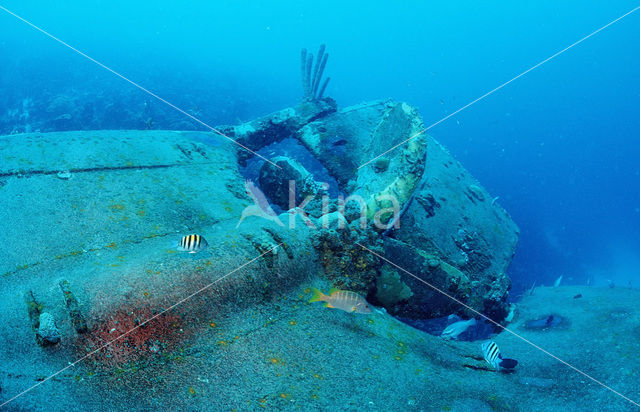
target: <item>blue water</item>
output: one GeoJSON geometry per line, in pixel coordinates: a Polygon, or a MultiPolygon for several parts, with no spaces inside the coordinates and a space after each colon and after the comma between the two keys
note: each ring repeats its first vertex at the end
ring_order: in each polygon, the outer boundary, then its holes
{"type": "MultiPolygon", "coordinates": [[[[637,6],[635,1],[495,2],[488,4],[471,1],[443,2],[316,2],[192,1],[187,4],[164,1],[134,5],[127,1],[2,1],[2,5],[211,125],[236,124],[297,103],[301,95],[298,58],[302,46],[315,53],[318,44],[326,43],[330,57],[325,73],[332,77],[327,92],[342,107],[362,101],[391,97],[418,107],[428,126],[637,6]]],[[[521,229],[519,246],[510,270],[515,293],[533,283],[550,284],[562,274],[565,283],[640,284],[640,116],[639,48],[640,40],[640,13],[634,13],[433,128],[430,133],[450,150],[509,212],[521,229]]],[[[0,133],[83,129],[144,128],[203,130],[199,125],[12,16],[0,10],[0,133]],[[79,116],[64,117],[70,110],[79,116]]]]}

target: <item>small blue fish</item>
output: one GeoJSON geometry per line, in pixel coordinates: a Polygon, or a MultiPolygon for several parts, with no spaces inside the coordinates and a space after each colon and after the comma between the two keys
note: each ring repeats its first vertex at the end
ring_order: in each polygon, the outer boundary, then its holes
{"type": "Polygon", "coordinates": [[[487,341],[481,345],[482,350],[485,361],[491,365],[495,370],[499,370],[500,368],[511,369],[515,368],[519,362],[517,360],[508,358],[503,358],[497,345],[494,341],[487,341]]]}

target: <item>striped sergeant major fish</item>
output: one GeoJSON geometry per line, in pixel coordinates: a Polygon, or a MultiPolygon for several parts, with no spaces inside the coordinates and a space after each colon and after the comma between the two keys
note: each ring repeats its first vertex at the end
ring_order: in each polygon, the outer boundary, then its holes
{"type": "Polygon", "coordinates": [[[325,302],[325,307],[339,309],[348,312],[353,312],[363,314],[368,314],[372,313],[372,309],[365,299],[361,296],[354,292],[334,289],[330,289],[328,296],[315,288],[312,288],[313,295],[309,302],[316,302],[320,301],[325,302]]]}
{"type": "Polygon", "coordinates": [[[186,236],[182,237],[179,243],[178,248],[179,251],[187,251],[190,253],[195,253],[207,247],[208,245],[207,241],[202,236],[195,234],[191,234],[186,236]]]}
{"type": "Polygon", "coordinates": [[[515,368],[518,363],[518,361],[514,359],[507,358],[503,358],[497,345],[494,341],[486,341],[481,346],[482,350],[485,361],[491,365],[495,370],[499,370],[500,368],[511,369],[515,368]]]}

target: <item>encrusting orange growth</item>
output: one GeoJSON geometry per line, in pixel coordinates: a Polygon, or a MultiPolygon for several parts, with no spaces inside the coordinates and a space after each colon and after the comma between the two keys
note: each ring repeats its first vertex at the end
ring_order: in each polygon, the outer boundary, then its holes
{"type": "Polygon", "coordinates": [[[174,350],[184,337],[184,321],[180,316],[170,312],[166,312],[156,317],[153,311],[147,306],[140,307],[122,307],[114,312],[109,314],[92,326],[89,332],[77,341],[80,354],[88,353],[100,349],[91,356],[94,364],[110,368],[141,361],[162,352],[174,350]]]}

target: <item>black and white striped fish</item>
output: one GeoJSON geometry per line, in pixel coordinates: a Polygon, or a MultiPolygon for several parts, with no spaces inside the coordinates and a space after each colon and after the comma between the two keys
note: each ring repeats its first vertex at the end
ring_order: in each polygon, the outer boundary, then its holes
{"type": "Polygon", "coordinates": [[[514,359],[507,358],[503,358],[497,345],[494,341],[486,341],[481,346],[482,350],[485,361],[491,365],[495,370],[499,370],[500,368],[511,369],[515,368],[518,363],[518,361],[514,359]]]}
{"type": "Polygon", "coordinates": [[[197,234],[191,234],[186,236],[182,237],[179,243],[178,248],[179,251],[187,251],[190,253],[195,253],[207,247],[208,245],[207,241],[201,236],[197,234]]]}

